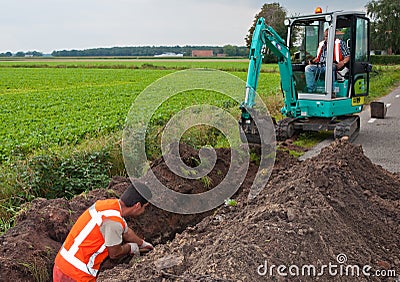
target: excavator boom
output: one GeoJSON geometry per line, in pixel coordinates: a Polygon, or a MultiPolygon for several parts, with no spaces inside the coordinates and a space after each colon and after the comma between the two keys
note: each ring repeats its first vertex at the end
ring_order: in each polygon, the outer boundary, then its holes
{"type": "Polygon", "coordinates": [[[247,109],[251,109],[255,104],[256,90],[258,86],[259,77],[264,53],[267,48],[278,58],[278,64],[280,72],[282,88],[285,98],[285,106],[282,110],[285,115],[290,115],[290,111],[286,110],[296,104],[297,98],[295,94],[291,62],[289,50],[285,42],[276,32],[271,26],[267,26],[264,18],[259,18],[256,24],[249,53],[249,63],[247,79],[245,100],[241,107],[247,109]]]}

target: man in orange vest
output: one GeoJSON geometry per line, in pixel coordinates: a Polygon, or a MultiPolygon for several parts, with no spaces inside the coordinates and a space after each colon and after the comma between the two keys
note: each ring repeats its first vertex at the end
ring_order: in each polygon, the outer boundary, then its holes
{"type": "Polygon", "coordinates": [[[135,181],[125,191],[119,199],[100,200],[96,202],[80,216],[70,231],[65,241],[57,254],[53,270],[53,282],[59,282],[82,281],[95,281],[101,264],[108,255],[112,260],[130,254],[139,256],[141,251],[148,251],[153,249],[153,246],[136,235],[134,231],[128,227],[124,217],[136,217],[142,214],[148,204],[147,199],[151,199],[151,193],[147,186],[141,182],[135,181]],[[142,192],[142,196],[138,191],[142,192]]]}
{"type": "MultiPolygon", "coordinates": [[[[324,40],[320,42],[317,51],[317,55],[314,59],[309,62],[305,69],[305,74],[307,87],[307,91],[310,93],[314,92],[315,77],[321,75],[325,75],[326,65],[327,46],[328,30],[330,29],[325,29],[324,34],[324,40]]],[[[335,65],[333,71],[339,70],[343,69],[346,64],[350,61],[350,53],[348,48],[345,42],[339,39],[336,39],[334,49],[334,61],[335,65]]],[[[333,75],[333,81],[335,80],[335,76],[333,75]]]]}

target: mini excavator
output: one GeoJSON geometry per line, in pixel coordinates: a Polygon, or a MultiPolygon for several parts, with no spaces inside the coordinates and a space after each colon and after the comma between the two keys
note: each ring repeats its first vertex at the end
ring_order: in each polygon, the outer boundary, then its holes
{"type": "Polygon", "coordinates": [[[360,120],[357,114],[362,111],[365,97],[369,94],[369,75],[371,71],[369,43],[370,21],[363,12],[336,12],[324,13],[320,10],[317,14],[293,17],[285,19],[285,24],[289,30],[286,43],[271,26],[267,25],[264,18],[259,18],[256,23],[249,54],[249,65],[246,86],[245,101],[240,105],[241,115],[239,126],[244,130],[240,132],[242,141],[252,143],[262,143],[256,119],[255,97],[263,58],[267,48],[277,57],[281,81],[281,87],[284,98],[284,105],[281,112],[285,118],[275,124],[276,139],[283,140],[290,138],[296,133],[306,131],[333,131],[334,137],[339,138],[347,135],[351,141],[355,139],[360,129],[360,120]],[[315,76],[315,90],[310,93],[306,85],[305,70],[309,60],[317,56],[317,50],[319,42],[324,40],[324,32],[328,28],[325,74],[315,76]],[[344,69],[339,71],[334,66],[334,41],[338,38],[346,43],[350,53],[350,60],[344,69]]]}

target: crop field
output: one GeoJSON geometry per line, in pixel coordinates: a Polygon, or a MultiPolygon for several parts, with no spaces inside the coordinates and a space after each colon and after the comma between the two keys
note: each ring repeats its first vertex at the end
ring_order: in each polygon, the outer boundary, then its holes
{"type": "Polygon", "coordinates": [[[73,144],[78,143],[82,138],[110,132],[123,125],[124,117],[135,95],[147,85],[164,74],[159,71],[134,71],[86,69],[10,69],[0,68],[2,80],[0,89],[1,101],[1,156],[3,160],[13,153],[28,153],[42,146],[73,144]]]}
{"type": "MultiPolygon", "coordinates": [[[[230,72],[245,81],[247,73],[235,70],[246,69],[247,63],[222,61],[219,66],[215,61],[208,62],[200,61],[177,61],[151,62],[155,69],[150,69],[148,64],[142,69],[143,62],[100,62],[96,61],[40,62],[0,62],[0,160],[4,162],[16,156],[24,156],[42,148],[67,145],[74,145],[80,143],[83,139],[94,138],[117,131],[123,127],[126,115],[136,96],[150,84],[156,80],[179,69],[190,68],[216,68],[235,71],[230,72]]],[[[279,75],[272,67],[270,71],[262,73],[260,84],[260,93],[267,95],[279,93],[279,75]]],[[[184,104],[190,103],[190,96],[181,95],[179,99],[165,107],[165,117],[170,116],[172,109],[179,109],[184,104]]],[[[205,103],[218,104],[224,103],[218,95],[202,95],[205,103]]],[[[164,115],[162,108],[159,115],[164,115]]]]}
{"type": "MultiPolygon", "coordinates": [[[[62,59],[56,58],[54,59],[37,59],[23,60],[25,59],[4,60],[0,62],[1,67],[52,67],[75,68],[141,68],[150,67],[169,69],[207,68],[235,71],[233,70],[247,71],[248,63],[248,59],[112,59],[70,58],[62,59]]],[[[262,65],[262,71],[275,71],[278,69],[277,65],[262,65]]]]}

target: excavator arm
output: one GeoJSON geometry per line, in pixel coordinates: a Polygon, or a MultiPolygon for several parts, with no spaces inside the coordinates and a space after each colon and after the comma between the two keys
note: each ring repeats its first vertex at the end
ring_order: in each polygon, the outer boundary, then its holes
{"type": "Polygon", "coordinates": [[[258,131],[257,127],[254,121],[255,112],[253,108],[255,104],[255,99],[264,53],[267,48],[277,57],[281,80],[281,86],[284,97],[284,106],[281,110],[282,114],[288,117],[293,116],[292,111],[296,109],[297,98],[289,50],[285,42],[276,32],[271,26],[266,25],[265,19],[261,17],[257,21],[253,34],[249,57],[249,63],[246,87],[245,100],[240,106],[242,113],[239,122],[247,138],[248,142],[253,143],[260,143],[258,131]]]}
{"type": "Polygon", "coordinates": [[[297,98],[295,95],[295,87],[293,79],[291,62],[289,50],[285,42],[276,32],[271,26],[267,26],[263,17],[258,19],[253,35],[249,56],[249,64],[246,87],[246,94],[244,103],[241,105],[247,108],[251,108],[254,106],[254,102],[264,53],[267,47],[278,58],[278,62],[281,78],[282,88],[285,98],[285,107],[296,104],[297,98]]]}

